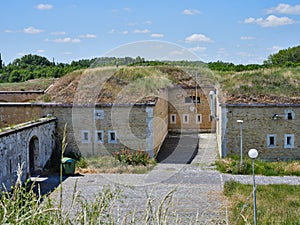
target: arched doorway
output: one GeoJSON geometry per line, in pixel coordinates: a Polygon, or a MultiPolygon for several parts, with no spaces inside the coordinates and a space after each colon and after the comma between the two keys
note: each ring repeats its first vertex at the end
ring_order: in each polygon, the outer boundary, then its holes
{"type": "Polygon", "coordinates": [[[30,174],[32,174],[38,169],[39,151],[39,141],[37,136],[33,136],[30,141],[29,144],[29,162],[30,174]]]}

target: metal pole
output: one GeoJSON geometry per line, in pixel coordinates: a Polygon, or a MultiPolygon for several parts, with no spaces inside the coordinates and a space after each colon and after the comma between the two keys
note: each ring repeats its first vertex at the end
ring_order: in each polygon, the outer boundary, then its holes
{"type": "Polygon", "coordinates": [[[254,225],[258,224],[257,223],[256,207],[256,185],[255,180],[254,165],[254,159],[252,159],[252,165],[253,181],[253,193],[254,209],[254,225]]]}
{"type": "Polygon", "coordinates": [[[243,163],[243,141],[242,132],[243,124],[241,121],[240,126],[240,165],[244,164],[243,163]]]}

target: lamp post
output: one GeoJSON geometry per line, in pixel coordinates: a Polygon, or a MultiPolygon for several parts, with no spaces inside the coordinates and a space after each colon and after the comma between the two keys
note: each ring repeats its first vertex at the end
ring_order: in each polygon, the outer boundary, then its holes
{"type": "Polygon", "coordinates": [[[248,153],[248,155],[252,160],[252,166],[253,182],[253,194],[254,210],[254,225],[258,224],[257,223],[256,206],[256,185],[255,180],[254,165],[254,161],[257,157],[258,155],[258,151],[255,149],[250,149],[248,153]]]}
{"type": "Polygon", "coordinates": [[[243,158],[243,141],[242,132],[243,124],[243,120],[237,120],[237,123],[241,124],[240,125],[240,165],[242,165],[243,161],[242,156],[243,158]]]}

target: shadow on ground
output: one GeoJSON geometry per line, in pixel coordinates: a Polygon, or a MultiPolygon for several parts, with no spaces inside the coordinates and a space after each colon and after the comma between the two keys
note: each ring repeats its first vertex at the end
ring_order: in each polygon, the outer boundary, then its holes
{"type": "Polygon", "coordinates": [[[189,164],[197,154],[199,143],[199,137],[198,133],[179,134],[175,133],[169,133],[164,141],[162,146],[156,158],[157,162],[161,163],[184,164],[189,164]]]}

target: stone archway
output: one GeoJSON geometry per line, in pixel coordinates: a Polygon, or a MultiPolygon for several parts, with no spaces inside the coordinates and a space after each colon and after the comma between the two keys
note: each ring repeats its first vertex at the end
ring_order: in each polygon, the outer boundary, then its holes
{"type": "Polygon", "coordinates": [[[29,144],[29,168],[30,174],[32,174],[36,172],[39,168],[39,140],[37,136],[34,136],[30,139],[29,144]]]}

